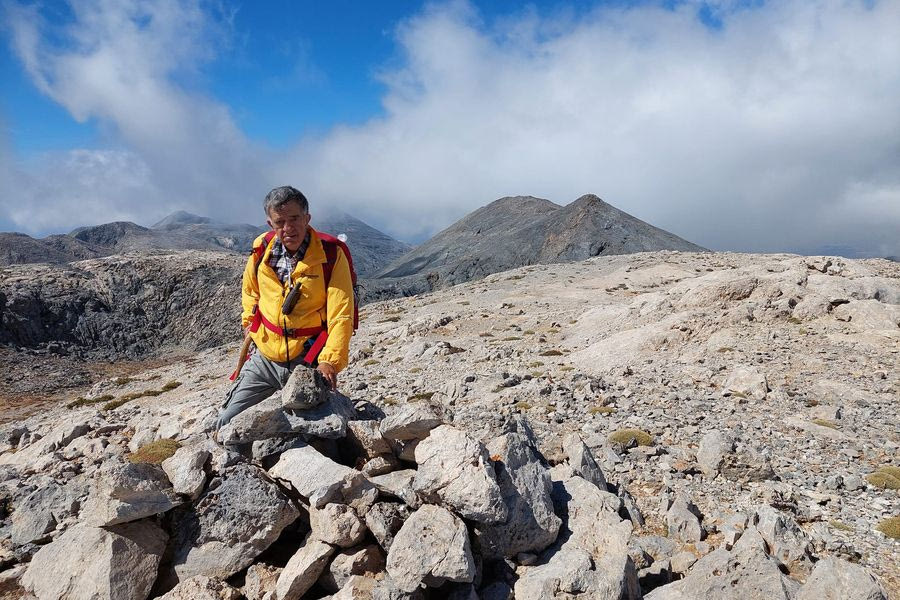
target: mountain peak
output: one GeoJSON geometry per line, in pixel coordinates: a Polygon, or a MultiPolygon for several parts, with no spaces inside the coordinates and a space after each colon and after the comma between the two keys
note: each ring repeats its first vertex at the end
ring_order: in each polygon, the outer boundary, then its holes
{"type": "Polygon", "coordinates": [[[214,223],[214,219],[193,214],[183,210],[177,210],[151,226],[152,229],[169,229],[178,227],[183,225],[196,224],[207,224],[214,223]]]}

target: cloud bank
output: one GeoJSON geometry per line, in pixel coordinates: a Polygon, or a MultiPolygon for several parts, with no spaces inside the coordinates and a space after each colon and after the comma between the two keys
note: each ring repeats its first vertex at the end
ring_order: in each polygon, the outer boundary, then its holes
{"type": "Polygon", "coordinates": [[[797,1],[749,7],[725,2],[705,7],[717,22],[711,27],[697,16],[701,5],[690,1],[671,9],[644,4],[629,8],[602,7],[585,14],[548,16],[526,11],[488,22],[466,3],[435,4],[396,27],[399,61],[379,74],[386,88],[381,116],[357,127],[339,126],[321,136],[302,139],[289,151],[277,153],[252,145],[236,126],[226,106],[183,83],[192,70],[201,70],[224,26],[201,3],[141,2],[138,10],[115,3],[79,8],[61,46],[26,9],[17,9],[12,28],[16,47],[36,85],[80,119],[94,118],[109,127],[122,148],[53,158],[12,171],[27,180],[0,201],[15,222],[27,222],[10,208],[30,203],[42,224],[71,218],[71,196],[41,190],[62,186],[81,198],[92,198],[91,213],[145,219],[178,208],[257,221],[258,202],[270,186],[290,181],[308,193],[315,206],[336,205],[399,237],[420,239],[490,201],[505,195],[536,195],[563,204],[593,192],[615,206],[709,248],[754,251],[838,251],[876,255],[900,255],[900,5],[900,1],[797,1]]]}

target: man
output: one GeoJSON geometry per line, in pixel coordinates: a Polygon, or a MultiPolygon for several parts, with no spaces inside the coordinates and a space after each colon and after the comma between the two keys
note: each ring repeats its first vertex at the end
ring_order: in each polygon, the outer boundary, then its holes
{"type": "Polygon", "coordinates": [[[307,198],[292,186],[274,188],[263,201],[268,223],[276,234],[266,246],[265,233],[255,240],[254,247],[261,249],[261,257],[252,252],[244,271],[242,287],[242,324],[246,335],[250,335],[257,350],[244,365],[227,397],[217,423],[217,429],[223,427],[237,414],[258,403],[283,387],[294,368],[315,368],[334,390],[337,385],[337,374],[347,366],[353,325],[354,298],[349,263],[342,249],[338,246],[326,289],[324,264],[328,261],[322,241],[314,229],[309,227],[310,217],[307,198]]]}

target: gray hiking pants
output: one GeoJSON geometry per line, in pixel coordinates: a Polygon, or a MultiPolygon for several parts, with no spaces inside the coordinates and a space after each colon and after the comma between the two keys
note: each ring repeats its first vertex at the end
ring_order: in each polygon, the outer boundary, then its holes
{"type": "Polygon", "coordinates": [[[245,363],[239,375],[234,384],[227,394],[216,425],[217,430],[228,423],[232,418],[241,412],[259,403],[284,387],[291,373],[294,368],[307,368],[300,364],[299,359],[290,363],[290,370],[287,363],[275,362],[264,357],[256,350],[245,363]]]}

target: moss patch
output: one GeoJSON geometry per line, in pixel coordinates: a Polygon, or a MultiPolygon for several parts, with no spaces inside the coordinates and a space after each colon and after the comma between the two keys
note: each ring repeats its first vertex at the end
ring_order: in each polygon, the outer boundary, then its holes
{"type": "Polygon", "coordinates": [[[89,398],[79,397],[75,400],[66,404],[67,408],[71,409],[104,402],[109,402],[115,398],[111,395],[107,394],[93,398],[89,398]]]}
{"type": "Polygon", "coordinates": [[[900,480],[900,467],[890,465],[886,465],[878,468],[875,472],[885,473],[899,480],[900,480]]]}
{"type": "Polygon", "coordinates": [[[620,445],[626,448],[637,446],[649,446],[653,445],[653,438],[651,434],[637,429],[622,429],[611,433],[608,437],[609,442],[613,444],[620,445]]]}
{"type": "Polygon", "coordinates": [[[432,391],[430,392],[424,392],[418,393],[407,398],[407,402],[408,401],[430,400],[436,392],[432,391]]]}
{"type": "Polygon", "coordinates": [[[594,406],[588,409],[588,414],[611,414],[615,412],[615,408],[607,406],[594,406]]]}
{"type": "Polygon", "coordinates": [[[829,525],[833,528],[841,531],[850,532],[855,531],[852,527],[840,521],[836,520],[830,520],[829,525]]]}
{"type": "Polygon", "coordinates": [[[530,403],[522,401],[516,403],[515,407],[518,411],[522,412],[530,410],[533,407],[530,403]]]}
{"type": "Polygon", "coordinates": [[[168,381],[161,389],[162,392],[170,391],[175,389],[182,385],[182,383],[178,381],[168,381]]]}
{"type": "Polygon", "coordinates": [[[136,451],[128,455],[127,458],[131,463],[144,463],[159,464],[166,459],[174,455],[177,450],[180,446],[180,443],[172,439],[161,439],[142,446],[136,451]]]}
{"type": "Polygon", "coordinates": [[[877,530],[894,539],[900,539],[900,516],[888,518],[882,521],[876,526],[876,530],[877,530]]]}
{"type": "Polygon", "coordinates": [[[883,489],[896,490],[900,489],[900,479],[894,477],[888,473],[877,471],[866,476],[865,479],[873,486],[883,489]]]}
{"type": "Polygon", "coordinates": [[[836,430],[839,429],[838,424],[834,421],[823,419],[818,418],[811,420],[814,424],[836,430]]]}
{"type": "Polygon", "coordinates": [[[562,352],[558,350],[552,349],[551,350],[547,350],[540,353],[540,356],[561,356],[562,352]]]}

